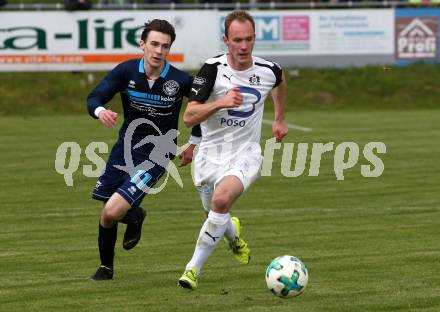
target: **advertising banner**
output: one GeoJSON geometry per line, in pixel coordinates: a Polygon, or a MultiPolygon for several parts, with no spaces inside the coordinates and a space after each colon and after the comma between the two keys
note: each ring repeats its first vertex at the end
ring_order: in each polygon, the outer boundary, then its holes
{"type": "Polygon", "coordinates": [[[395,30],[396,34],[395,41],[395,58],[397,64],[409,64],[417,62],[434,63],[439,63],[439,27],[440,9],[401,9],[395,11],[395,30]]]}
{"type": "Polygon", "coordinates": [[[85,12],[0,12],[0,71],[41,70],[108,70],[123,60],[140,57],[142,52],[138,45],[144,23],[148,20],[156,18],[166,19],[172,23],[176,30],[177,37],[172,47],[168,60],[180,68],[198,68],[203,61],[217,52],[217,42],[213,35],[218,33],[218,24],[211,22],[217,18],[217,14],[213,11],[207,11],[202,14],[198,11],[89,11],[85,12]]]}
{"type": "MultiPolygon", "coordinates": [[[[390,9],[377,9],[375,10],[327,10],[305,11],[298,10],[280,11],[255,11],[251,12],[255,20],[256,32],[256,40],[255,50],[256,54],[266,55],[345,55],[368,54],[394,54],[394,11],[390,9]]],[[[224,20],[227,13],[223,13],[219,21],[219,45],[221,51],[227,50],[221,39],[224,32],[224,20]]]]}
{"type": "MultiPolygon", "coordinates": [[[[158,10],[156,11],[88,11],[66,12],[62,11],[40,12],[0,12],[0,71],[54,71],[109,70],[121,61],[141,56],[141,51],[138,45],[143,25],[147,20],[155,18],[167,19],[176,27],[177,38],[172,47],[169,59],[173,64],[182,69],[198,69],[205,60],[227,50],[223,42],[224,22],[227,11],[205,10],[158,10]]],[[[255,55],[287,58],[299,56],[318,58],[322,64],[326,64],[323,56],[359,56],[372,55],[371,62],[382,57],[396,58],[405,62],[417,60],[438,60],[438,22],[439,10],[400,10],[396,12],[392,9],[304,10],[250,11],[255,20],[256,32],[255,55]]]]}
{"type": "Polygon", "coordinates": [[[392,54],[394,50],[393,42],[394,40],[394,11],[391,9],[369,9],[367,10],[343,10],[335,11],[331,10],[317,11],[313,12],[313,32],[312,36],[313,42],[313,49],[316,54],[392,54]]]}

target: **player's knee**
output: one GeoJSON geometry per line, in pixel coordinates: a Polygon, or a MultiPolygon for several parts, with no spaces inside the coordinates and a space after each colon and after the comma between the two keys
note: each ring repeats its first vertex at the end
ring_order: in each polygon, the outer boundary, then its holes
{"type": "Polygon", "coordinates": [[[104,207],[104,208],[101,215],[102,219],[107,222],[116,222],[123,216],[119,208],[113,205],[106,204],[104,207]]]}
{"type": "Polygon", "coordinates": [[[216,212],[223,213],[228,211],[230,206],[230,199],[227,193],[225,192],[221,192],[223,193],[218,193],[213,195],[212,200],[211,207],[212,205],[212,210],[216,212]]]}

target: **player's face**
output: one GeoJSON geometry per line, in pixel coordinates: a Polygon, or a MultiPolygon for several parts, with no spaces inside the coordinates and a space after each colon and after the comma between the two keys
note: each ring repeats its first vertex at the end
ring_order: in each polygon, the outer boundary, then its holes
{"type": "Polygon", "coordinates": [[[255,41],[255,34],[251,22],[247,21],[242,21],[234,20],[230,25],[228,31],[228,37],[224,36],[224,41],[228,48],[228,60],[231,66],[235,69],[239,70],[243,70],[249,68],[252,64],[252,53],[255,41]]]}
{"type": "Polygon", "coordinates": [[[147,67],[152,68],[160,68],[168,55],[170,51],[171,45],[171,36],[157,31],[150,31],[147,37],[145,43],[142,39],[140,42],[140,46],[144,53],[144,60],[147,67]]]}

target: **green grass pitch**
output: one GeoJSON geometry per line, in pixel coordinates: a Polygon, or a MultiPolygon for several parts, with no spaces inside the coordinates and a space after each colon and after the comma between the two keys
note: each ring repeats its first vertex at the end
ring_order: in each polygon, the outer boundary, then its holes
{"type": "MultiPolygon", "coordinates": [[[[141,242],[134,250],[127,252],[121,248],[122,234],[125,226],[120,225],[116,252],[114,280],[106,282],[94,282],[86,280],[98,267],[97,228],[100,204],[89,197],[97,178],[83,177],[82,166],[90,163],[84,155],[85,147],[92,141],[114,142],[118,131],[105,129],[87,116],[0,117],[0,311],[161,311],[165,312],[228,311],[332,311],[336,312],[399,311],[440,311],[440,194],[439,189],[440,173],[440,111],[369,111],[290,112],[286,119],[290,123],[312,128],[311,132],[292,130],[284,142],[299,143],[356,142],[361,149],[358,164],[344,172],[345,180],[337,181],[333,169],[334,151],[323,155],[319,177],[308,177],[309,153],[305,174],[295,178],[282,177],[280,167],[281,151],[276,151],[272,177],[261,177],[233,207],[233,213],[241,218],[244,225],[243,235],[252,249],[252,262],[247,266],[239,266],[221,243],[202,271],[198,290],[191,292],[177,287],[177,281],[192,253],[203,216],[198,196],[192,185],[188,167],[179,171],[184,183],[183,190],[171,179],[163,192],[145,198],[143,205],[149,210],[141,242]],[[266,287],[264,277],[266,267],[274,257],[288,253],[298,257],[308,266],[310,276],[308,288],[300,297],[286,300],[273,296],[266,287]],[[54,170],[55,154],[58,146],[65,141],[77,141],[82,149],[81,164],[74,176],[74,187],[66,187],[63,177],[54,170]],[[359,167],[368,163],[362,155],[363,145],[374,141],[384,142],[388,152],[380,155],[385,169],[379,178],[364,178],[359,167]]],[[[270,126],[263,125],[263,141],[271,136],[270,126]]],[[[180,143],[185,141],[186,129],[180,143]]]]}

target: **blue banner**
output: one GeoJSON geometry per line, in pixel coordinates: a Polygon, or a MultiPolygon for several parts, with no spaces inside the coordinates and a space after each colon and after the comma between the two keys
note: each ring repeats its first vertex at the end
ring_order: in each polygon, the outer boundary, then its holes
{"type": "Polygon", "coordinates": [[[418,63],[440,63],[440,58],[439,54],[440,48],[439,31],[440,9],[397,9],[395,12],[395,56],[396,64],[403,65],[418,63]]]}

